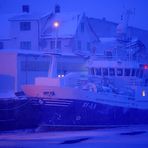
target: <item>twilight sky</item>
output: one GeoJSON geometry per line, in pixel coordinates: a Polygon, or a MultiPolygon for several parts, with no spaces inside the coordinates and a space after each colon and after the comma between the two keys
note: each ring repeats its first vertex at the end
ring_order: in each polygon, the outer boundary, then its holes
{"type": "Polygon", "coordinates": [[[106,19],[111,21],[118,22],[120,21],[120,17],[125,8],[135,10],[135,12],[130,18],[129,25],[141,28],[146,29],[148,30],[148,0],[0,0],[0,14],[5,13],[11,13],[20,12],[21,10],[21,5],[24,4],[29,4],[32,12],[47,12],[52,10],[53,9],[56,2],[61,5],[61,11],[68,12],[72,11],[73,12],[85,12],[89,17],[93,17],[98,18],[106,17],[106,19]]]}

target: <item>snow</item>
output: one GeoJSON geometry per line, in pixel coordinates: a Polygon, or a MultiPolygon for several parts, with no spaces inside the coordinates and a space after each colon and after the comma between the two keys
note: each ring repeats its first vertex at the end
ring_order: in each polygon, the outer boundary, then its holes
{"type": "Polygon", "coordinates": [[[57,13],[59,14],[54,14],[53,18],[51,19],[49,23],[48,22],[45,28],[45,30],[42,35],[43,38],[51,38],[55,37],[55,28],[53,27],[53,23],[54,21],[58,21],[59,23],[58,33],[57,34],[59,38],[72,37],[75,35],[76,31],[77,28],[81,17],[81,15],[74,13],[57,13]]]}
{"type": "Polygon", "coordinates": [[[148,126],[128,126],[124,127],[118,127],[114,128],[102,129],[83,131],[51,131],[43,132],[23,131],[19,131],[0,133],[0,148],[6,148],[4,147],[15,148],[27,148],[32,148],[37,147],[35,148],[40,148],[42,147],[47,148],[51,147],[52,148],[61,147],[66,148],[64,147],[69,147],[73,148],[78,147],[76,148],[83,147],[89,148],[91,147],[96,148],[100,147],[107,148],[112,148],[110,147],[117,148],[130,148],[132,147],[137,148],[141,147],[142,148],[147,148],[148,146],[148,138],[147,140],[148,134],[148,126]]]}
{"type": "Polygon", "coordinates": [[[47,15],[50,15],[48,14],[47,13],[46,15],[44,13],[30,13],[32,14],[28,13],[21,13],[13,15],[11,18],[9,18],[10,21],[14,21],[18,20],[16,21],[20,20],[18,21],[27,20],[37,20],[41,19],[41,18],[46,16],[47,15]]]}
{"type": "Polygon", "coordinates": [[[14,99],[14,97],[16,97],[13,91],[7,91],[9,92],[1,93],[0,91],[0,100],[3,99],[8,99],[9,98],[14,99]]]}
{"type": "Polygon", "coordinates": [[[118,40],[116,38],[112,37],[109,38],[105,37],[104,38],[102,37],[99,38],[100,41],[105,43],[108,42],[116,42],[118,40]]]}

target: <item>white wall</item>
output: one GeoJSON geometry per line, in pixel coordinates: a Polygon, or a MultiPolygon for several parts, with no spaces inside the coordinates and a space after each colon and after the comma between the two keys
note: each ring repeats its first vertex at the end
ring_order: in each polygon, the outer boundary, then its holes
{"type": "MultiPolygon", "coordinates": [[[[10,31],[11,37],[15,38],[15,47],[13,48],[20,49],[20,41],[31,41],[31,50],[39,50],[38,43],[39,36],[38,35],[38,30],[39,32],[38,25],[38,21],[30,21],[31,23],[31,30],[27,31],[21,31],[20,28],[20,23],[21,21],[12,21],[10,23],[10,31]]],[[[23,21],[21,22],[30,22],[26,20],[27,21],[23,21]]]]}

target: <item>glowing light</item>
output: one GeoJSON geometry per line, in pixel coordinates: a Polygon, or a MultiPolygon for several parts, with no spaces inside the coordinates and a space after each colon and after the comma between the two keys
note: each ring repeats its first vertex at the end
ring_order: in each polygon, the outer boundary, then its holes
{"type": "Polygon", "coordinates": [[[143,89],[142,94],[143,97],[146,96],[145,89],[144,91],[143,89]]]}
{"type": "Polygon", "coordinates": [[[56,20],[53,24],[54,27],[57,28],[59,27],[59,22],[57,21],[56,20]]]}
{"type": "Polygon", "coordinates": [[[148,69],[148,65],[144,65],[144,69],[148,69]]]}
{"type": "Polygon", "coordinates": [[[63,73],[62,75],[59,74],[58,76],[59,78],[64,77],[63,73]]]}

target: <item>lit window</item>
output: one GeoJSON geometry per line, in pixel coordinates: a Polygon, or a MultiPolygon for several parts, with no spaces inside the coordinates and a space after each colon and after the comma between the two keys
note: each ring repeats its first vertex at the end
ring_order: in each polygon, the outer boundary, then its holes
{"type": "Polygon", "coordinates": [[[20,49],[31,49],[31,42],[29,41],[21,41],[20,44],[20,49]]]}
{"type": "Polygon", "coordinates": [[[144,65],[144,69],[148,69],[148,65],[144,65]]]}
{"type": "Polygon", "coordinates": [[[23,31],[27,31],[31,30],[31,22],[20,22],[20,30],[23,31]]]}
{"type": "Polygon", "coordinates": [[[146,96],[145,89],[144,91],[143,89],[142,94],[143,97],[146,96]]]}

